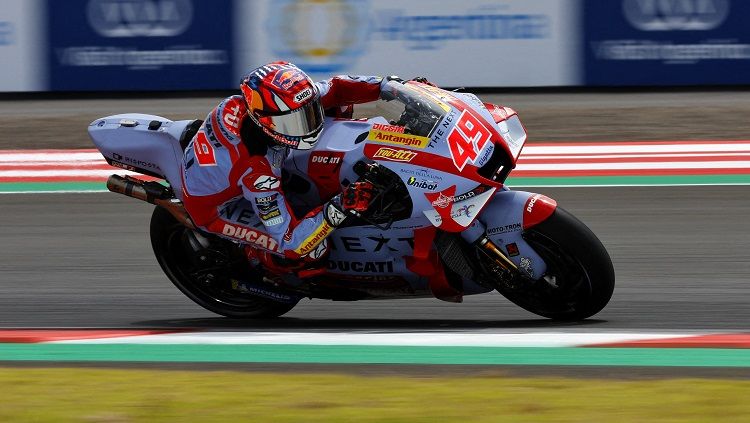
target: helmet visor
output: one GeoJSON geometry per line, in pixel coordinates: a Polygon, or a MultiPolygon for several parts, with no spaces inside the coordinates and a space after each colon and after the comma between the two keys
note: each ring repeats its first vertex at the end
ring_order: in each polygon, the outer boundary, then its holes
{"type": "Polygon", "coordinates": [[[319,130],[323,123],[323,111],[319,101],[312,101],[299,108],[288,113],[277,115],[271,115],[264,117],[271,125],[273,131],[279,134],[292,137],[303,137],[314,133],[319,130]]]}

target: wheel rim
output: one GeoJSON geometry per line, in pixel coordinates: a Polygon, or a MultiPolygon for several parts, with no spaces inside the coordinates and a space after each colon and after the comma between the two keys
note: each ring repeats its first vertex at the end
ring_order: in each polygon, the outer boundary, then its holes
{"type": "Polygon", "coordinates": [[[195,254],[185,240],[188,229],[181,225],[175,225],[169,229],[169,234],[166,239],[163,255],[164,264],[179,282],[179,286],[191,295],[208,304],[212,303],[224,308],[228,307],[239,310],[243,310],[261,307],[268,305],[268,301],[264,299],[232,289],[230,271],[224,270],[225,275],[220,275],[210,283],[206,283],[197,277],[214,267],[203,268],[184,258],[189,254],[195,254]]]}
{"type": "Polygon", "coordinates": [[[568,253],[549,237],[534,231],[529,231],[523,236],[527,242],[542,259],[547,267],[545,274],[540,278],[536,280],[527,279],[519,284],[522,288],[504,294],[523,307],[541,315],[558,317],[568,315],[572,317],[587,312],[590,299],[593,295],[593,286],[584,266],[577,258],[568,253]]]}

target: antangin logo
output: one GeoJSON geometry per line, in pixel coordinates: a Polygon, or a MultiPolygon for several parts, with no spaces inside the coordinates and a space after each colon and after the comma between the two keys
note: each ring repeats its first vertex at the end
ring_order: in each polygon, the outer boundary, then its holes
{"type": "Polygon", "coordinates": [[[295,252],[300,255],[303,256],[310,252],[330,234],[333,229],[334,228],[324,221],[319,228],[314,232],[306,239],[302,243],[302,244],[295,252]]]}
{"type": "Polygon", "coordinates": [[[397,132],[390,132],[376,129],[374,127],[369,133],[368,139],[374,141],[391,144],[402,145],[407,147],[424,148],[429,144],[429,138],[425,137],[397,132]]]}

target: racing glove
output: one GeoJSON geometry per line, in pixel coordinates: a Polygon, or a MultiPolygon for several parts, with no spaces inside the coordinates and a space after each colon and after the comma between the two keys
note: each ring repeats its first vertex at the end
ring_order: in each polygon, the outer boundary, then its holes
{"type": "Polygon", "coordinates": [[[353,183],[346,187],[343,193],[336,196],[330,201],[324,210],[324,216],[326,220],[331,226],[336,227],[340,226],[349,216],[356,216],[365,212],[369,207],[370,203],[375,195],[375,189],[372,183],[365,181],[361,181],[353,183]]]}
{"type": "MultiPolygon", "coordinates": [[[[413,81],[429,85],[436,87],[436,85],[428,80],[426,77],[422,76],[418,76],[409,80],[409,81],[413,81]]],[[[398,76],[394,75],[392,75],[385,77],[386,82],[387,81],[394,81],[402,83],[402,84],[408,82],[398,76]]]]}
{"type": "Polygon", "coordinates": [[[351,184],[345,189],[342,198],[342,204],[345,212],[353,211],[360,214],[366,212],[374,195],[374,187],[372,183],[365,181],[359,181],[351,184]]]}
{"type": "Polygon", "coordinates": [[[419,76],[412,79],[410,80],[413,81],[425,84],[435,87],[437,87],[434,83],[430,82],[427,78],[422,76],[419,76]]]}

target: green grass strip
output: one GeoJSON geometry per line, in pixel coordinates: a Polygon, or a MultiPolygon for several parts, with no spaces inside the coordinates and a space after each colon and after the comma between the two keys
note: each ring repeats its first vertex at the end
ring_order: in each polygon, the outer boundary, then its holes
{"type": "Polygon", "coordinates": [[[9,183],[0,183],[0,193],[31,192],[51,192],[74,191],[107,191],[105,180],[100,182],[31,182],[9,183]]]}
{"type": "Polygon", "coordinates": [[[411,377],[300,373],[276,373],[114,369],[68,369],[0,368],[0,384],[3,388],[0,422],[100,422],[104,423],[225,422],[398,422],[423,423],[459,421],[469,423],[500,422],[554,422],[567,423],[590,422],[625,423],[640,422],[659,423],[750,422],[750,403],[747,399],[750,381],[693,379],[627,380],[505,377],[500,370],[474,376],[459,375],[452,377],[411,377]]]}
{"type": "MultiPolygon", "coordinates": [[[[668,176],[603,176],[581,177],[515,177],[511,176],[506,183],[510,186],[533,186],[537,187],[554,186],[580,186],[615,185],[638,186],[661,185],[719,185],[736,184],[741,185],[750,184],[750,175],[704,175],[696,176],[690,175],[668,176]]],[[[0,183],[0,193],[31,192],[92,191],[90,192],[107,191],[105,181],[99,182],[40,182],[0,183]]]]}
{"type": "Polygon", "coordinates": [[[131,344],[0,344],[0,361],[138,361],[161,362],[255,362],[319,363],[450,364],[508,365],[576,365],[599,366],[674,366],[707,367],[750,367],[750,349],[717,349],[691,348],[687,349],[639,348],[528,348],[472,347],[318,345],[259,345],[131,344]]]}

